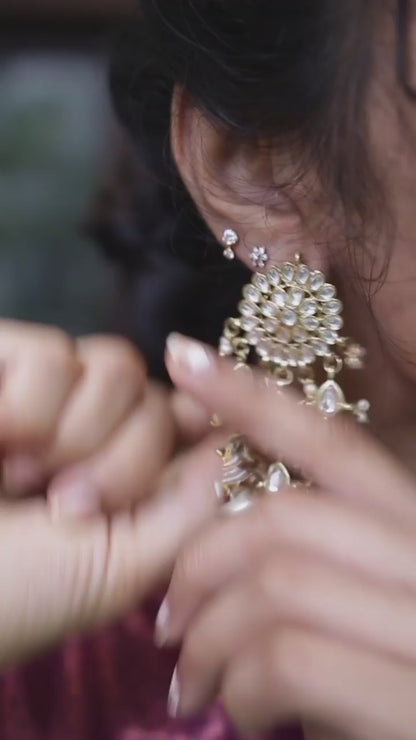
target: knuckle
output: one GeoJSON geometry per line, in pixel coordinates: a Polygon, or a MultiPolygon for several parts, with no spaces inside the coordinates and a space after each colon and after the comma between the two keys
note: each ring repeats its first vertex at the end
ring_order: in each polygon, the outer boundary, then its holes
{"type": "Polygon", "coordinates": [[[340,414],[332,418],[324,419],[314,414],[313,419],[313,424],[311,428],[309,454],[310,459],[322,460],[324,454],[326,459],[339,460],[341,456],[345,456],[345,450],[349,450],[350,457],[354,457],[355,453],[362,455],[363,433],[359,425],[355,423],[346,415],[340,414]]]}
{"type": "MultiPolygon", "coordinates": [[[[146,569],[137,565],[146,560],[145,545],[140,543],[142,538],[138,538],[139,545],[137,551],[137,556],[131,557],[132,528],[136,528],[137,520],[134,524],[129,514],[121,514],[111,520],[109,524],[103,527],[97,523],[95,542],[85,546],[90,550],[93,544],[92,559],[96,565],[89,575],[87,592],[90,605],[95,611],[99,608],[102,617],[113,619],[134,606],[138,599],[143,599],[149,588],[150,576],[146,573],[146,569]]],[[[85,565],[81,563],[85,568],[88,561],[85,556],[85,565]]]]}
{"type": "Polygon", "coordinates": [[[206,664],[206,655],[208,655],[206,642],[201,640],[198,630],[194,627],[191,627],[186,634],[182,647],[181,656],[181,671],[189,677],[198,675],[201,667],[206,664]]]}
{"type": "Polygon", "coordinates": [[[139,353],[131,342],[121,337],[92,337],[80,341],[81,354],[85,354],[91,363],[96,365],[106,384],[119,387],[137,389],[141,386],[145,373],[145,365],[139,353]]]}
{"type": "Polygon", "coordinates": [[[110,357],[109,355],[100,365],[100,371],[102,382],[110,389],[123,388],[123,392],[131,392],[140,389],[140,378],[137,372],[134,371],[134,368],[125,363],[122,358],[116,356],[110,357]]]}
{"type": "Polygon", "coordinates": [[[279,630],[268,645],[264,652],[264,668],[267,679],[272,685],[276,686],[285,699],[285,703],[295,709],[300,706],[307,695],[314,680],[314,674],[316,670],[316,656],[310,640],[307,635],[289,628],[279,630]]]}
{"type": "Polygon", "coordinates": [[[51,431],[51,424],[48,415],[43,413],[37,404],[33,407],[28,403],[23,404],[14,396],[10,397],[6,395],[1,399],[0,414],[0,427],[2,440],[9,444],[33,445],[38,446],[49,442],[51,431]]]}
{"type": "Polygon", "coordinates": [[[242,661],[243,665],[237,661],[225,677],[221,692],[221,697],[227,713],[236,725],[244,731],[247,729],[253,731],[252,722],[253,696],[253,685],[257,687],[259,682],[266,687],[267,697],[278,697],[279,712],[285,715],[302,714],[310,707],[314,700],[314,684],[316,684],[316,672],[320,656],[319,651],[314,644],[313,636],[296,628],[277,626],[268,631],[242,661]]]}
{"type": "Polygon", "coordinates": [[[71,377],[79,374],[81,370],[79,361],[76,354],[74,343],[70,337],[63,332],[56,330],[51,330],[46,341],[31,352],[33,362],[37,363],[39,368],[43,368],[45,375],[54,382],[56,375],[63,377],[67,376],[71,377]]]}
{"type": "Polygon", "coordinates": [[[267,607],[271,608],[275,610],[277,603],[278,592],[277,583],[277,579],[275,570],[271,568],[269,564],[263,564],[259,570],[256,576],[252,595],[253,603],[260,603],[267,607]]]}
{"type": "Polygon", "coordinates": [[[275,542],[275,537],[278,533],[280,522],[281,495],[277,497],[272,496],[263,498],[250,510],[250,526],[248,536],[252,533],[253,541],[254,546],[259,539],[259,534],[261,543],[265,542],[271,537],[275,542]]]}
{"type": "MultiPolygon", "coordinates": [[[[108,589],[112,587],[108,577],[109,560],[110,554],[107,532],[99,527],[93,534],[89,543],[79,549],[75,558],[70,563],[63,557],[61,573],[57,573],[58,583],[71,583],[70,596],[70,608],[76,619],[81,620],[87,624],[93,623],[101,616],[100,611],[108,608],[108,589]]],[[[120,577],[120,589],[124,586],[120,577]]],[[[118,600],[114,598],[114,606],[118,600]]]]}
{"type": "Polygon", "coordinates": [[[174,578],[174,583],[181,593],[184,591],[194,594],[200,590],[204,581],[205,557],[204,547],[198,541],[190,544],[180,554],[175,567],[174,578]]]}
{"type": "Polygon", "coordinates": [[[265,606],[265,608],[273,612],[278,612],[282,614],[289,613],[293,599],[294,589],[297,593],[307,586],[309,579],[305,566],[300,560],[286,557],[282,554],[277,557],[264,561],[261,566],[256,576],[253,595],[253,599],[256,599],[265,606]]]}
{"type": "Polygon", "coordinates": [[[23,415],[10,404],[3,400],[1,405],[0,424],[2,441],[5,441],[9,444],[15,444],[18,442],[22,444],[38,445],[48,441],[49,429],[41,421],[33,419],[30,414],[23,415]]]}
{"type": "Polygon", "coordinates": [[[65,332],[65,331],[58,328],[49,328],[44,331],[43,343],[46,347],[49,355],[54,356],[59,360],[64,362],[67,361],[69,362],[74,360],[75,356],[75,343],[72,337],[65,332]]]}

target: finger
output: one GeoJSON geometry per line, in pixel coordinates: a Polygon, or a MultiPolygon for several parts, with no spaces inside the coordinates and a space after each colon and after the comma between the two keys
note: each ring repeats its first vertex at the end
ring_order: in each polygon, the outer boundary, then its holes
{"type": "Polygon", "coordinates": [[[416,672],[413,666],[407,666],[344,644],[336,640],[306,631],[296,630],[272,629],[238,656],[230,667],[224,679],[221,694],[227,712],[238,728],[247,733],[261,731],[302,717],[327,729],[358,740],[392,740],[399,737],[403,740],[412,740],[416,719],[414,696],[416,672]]]}
{"type": "Polygon", "coordinates": [[[178,557],[163,609],[164,619],[157,638],[159,644],[174,643],[180,639],[193,616],[213,594],[243,574],[249,572],[259,559],[278,548],[282,548],[340,566],[381,584],[390,584],[416,595],[416,577],[414,571],[416,548],[413,534],[403,529],[324,496],[311,496],[295,491],[277,497],[265,499],[243,515],[236,517],[224,517],[211,521],[189,541],[178,557]]]}
{"type": "Polygon", "coordinates": [[[0,507],[0,584],[3,596],[0,602],[0,666],[3,668],[22,659],[57,640],[86,623],[88,610],[97,598],[97,592],[102,586],[100,580],[103,576],[108,543],[107,524],[101,519],[91,523],[88,531],[58,531],[53,527],[44,502],[36,499],[6,508],[4,504],[0,507]]]}
{"type": "Polygon", "coordinates": [[[42,501],[30,501],[8,508],[0,507],[0,585],[2,596],[0,603],[0,666],[4,667],[74,632],[118,617],[134,606],[167,578],[181,542],[211,514],[217,505],[211,486],[201,484],[201,476],[208,481],[216,471],[217,461],[212,453],[211,442],[199,447],[198,454],[188,461],[186,454],[177,464],[170,484],[165,480],[153,498],[144,504],[134,515],[120,514],[110,519],[98,518],[81,526],[57,526],[42,501]]]}
{"type": "Polygon", "coordinates": [[[1,383],[0,404],[0,443],[5,451],[10,454],[21,450],[38,452],[40,448],[50,443],[61,411],[75,383],[80,377],[82,369],[76,354],[72,340],[59,330],[50,329],[36,330],[10,322],[0,322],[0,363],[3,367],[1,383]]]}
{"type": "Polygon", "coordinates": [[[184,393],[178,392],[173,392],[171,396],[171,405],[177,428],[178,444],[191,444],[200,441],[207,433],[210,429],[210,418],[205,408],[199,404],[190,396],[184,393]]]}
{"type": "Polygon", "coordinates": [[[274,625],[293,625],[309,628],[371,651],[377,651],[401,661],[416,662],[416,649],[412,648],[416,641],[416,627],[414,623],[415,598],[370,582],[346,571],[313,560],[308,556],[294,556],[282,550],[260,564],[253,576],[228,588],[210,602],[206,606],[191,624],[186,634],[179,663],[179,670],[189,709],[193,713],[199,712],[214,699],[227,666],[251,640],[274,625]]]}
{"type": "Polygon", "coordinates": [[[44,491],[47,484],[48,475],[45,467],[39,455],[24,453],[15,453],[7,456],[3,462],[2,471],[2,475],[1,496],[9,498],[17,498],[35,494],[44,491]]]}
{"type": "Polygon", "coordinates": [[[49,494],[56,516],[68,516],[94,513],[98,509],[109,511],[129,507],[148,495],[171,456],[175,445],[175,431],[173,419],[167,412],[168,406],[167,392],[155,386],[150,386],[142,402],[103,448],[82,464],[57,475],[50,485],[49,494]]]}
{"type": "MultiPolygon", "coordinates": [[[[156,492],[156,507],[152,497],[139,506],[135,518],[137,543],[135,547],[138,562],[143,566],[143,570],[146,574],[146,580],[142,579],[143,590],[147,592],[155,582],[159,583],[169,578],[180,547],[185,543],[187,539],[215,514],[218,508],[218,501],[211,483],[212,475],[218,473],[218,459],[212,451],[216,443],[216,435],[198,444],[192,453],[185,452],[169,465],[162,478],[156,492]]],[[[126,554],[131,545],[126,544],[126,554]]]]}
{"type": "Polygon", "coordinates": [[[289,466],[300,467],[305,475],[323,488],[360,505],[374,507],[407,521],[416,519],[416,510],[413,477],[390,454],[367,435],[359,425],[346,422],[345,417],[338,416],[331,420],[324,419],[315,408],[301,405],[291,392],[279,393],[266,386],[260,374],[235,372],[230,362],[222,360],[211,350],[191,340],[173,335],[168,344],[167,365],[173,381],[182,390],[189,393],[211,412],[218,412],[224,423],[247,437],[256,448],[272,459],[283,459],[289,466]]]}
{"type": "Polygon", "coordinates": [[[145,390],[145,365],[131,344],[124,339],[111,337],[88,337],[77,341],[78,356],[84,367],[83,376],[66,405],[60,418],[51,448],[47,452],[44,458],[44,463],[48,470],[52,472],[63,466],[82,460],[100,448],[116,430],[134,406],[140,402],[145,390]]]}

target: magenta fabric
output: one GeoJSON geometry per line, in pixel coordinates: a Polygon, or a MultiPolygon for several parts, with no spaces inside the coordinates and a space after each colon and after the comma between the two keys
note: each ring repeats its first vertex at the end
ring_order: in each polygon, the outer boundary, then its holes
{"type": "MultiPolygon", "coordinates": [[[[151,606],[132,615],[121,623],[90,638],[73,640],[58,651],[43,657],[18,670],[0,678],[0,740],[240,740],[240,736],[227,721],[220,706],[216,705],[205,715],[187,723],[169,720],[166,713],[166,697],[176,656],[155,650],[152,641],[155,606],[151,606]]],[[[289,730],[269,734],[260,740],[302,740],[298,733],[289,730]]]]}

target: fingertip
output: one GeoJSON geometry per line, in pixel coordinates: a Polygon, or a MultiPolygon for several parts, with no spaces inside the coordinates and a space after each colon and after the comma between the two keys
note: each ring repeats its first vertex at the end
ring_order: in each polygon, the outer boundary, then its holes
{"type": "Polygon", "coordinates": [[[174,382],[182,378],[196,378],[208,375],[215,368],[215,353],[213,349],[195,340],[177,333],[173,333],[168,336],[166,343],[166,366],[171,377],[174,382]]]}

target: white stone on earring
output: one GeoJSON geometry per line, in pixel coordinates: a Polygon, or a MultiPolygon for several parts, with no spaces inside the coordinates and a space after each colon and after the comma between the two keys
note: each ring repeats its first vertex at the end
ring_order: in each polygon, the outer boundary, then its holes
{"type": "Polygon", "coordinates": [[[231,247],[235,246],[239,243],[239,239],[238,235],[236,231],[232,229],[226,229],[224,232],[222,240],[225,245],[231,247]]]}
{"type": "Polygon", "coordinates": [[[224,250],[223,255],[227,260],[232,261],[235,259],[235,254],[232,248],[230,247],[229,247],[224,250]]]}
{"type": "Polygon", "coordinates": [[[224,250],[223,254],[226,259],[230,261],[235,260],[235,253],[233,248],[239,243],[239,237],[236,231],[232,229],[228,228],[223,233],[222,241],[226,248],[224,250]]]}
{"type": "Polygon", "coordinates": [[[251,260],[253,264],[256,268],[264,268],[269,260],[269,256],[267,250],[263,247],[259,246],[255,246],[251,252],[251,260]]]}

